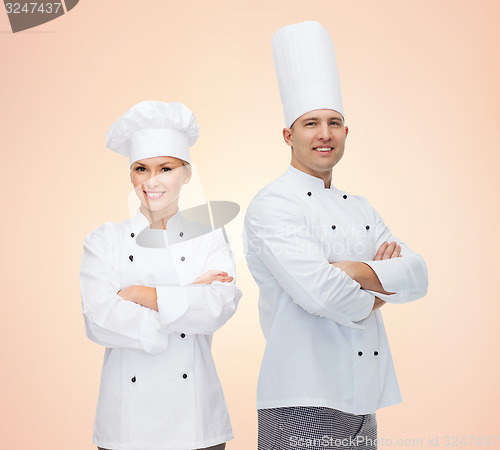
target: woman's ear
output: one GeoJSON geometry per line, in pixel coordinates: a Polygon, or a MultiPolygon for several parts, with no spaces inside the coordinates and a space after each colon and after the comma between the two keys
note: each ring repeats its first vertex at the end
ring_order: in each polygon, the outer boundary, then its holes
{"type": "Polygon", "coordinates": [[[183,184],[187,184],[191,180],[192,174],[192,170],[190,166],[184,166],[187,172],[187,173],[184,180],[183,184]]]}

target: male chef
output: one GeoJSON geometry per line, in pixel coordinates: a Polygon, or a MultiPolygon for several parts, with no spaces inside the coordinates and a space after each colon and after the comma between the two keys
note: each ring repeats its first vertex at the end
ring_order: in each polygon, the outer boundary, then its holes
{"type": "Polygon", "coordinates": [[[283,175],[259,191],[246,212],[244,236],[248,266],[260,289],[259,308],[261,326],[266,339],[266,346],[259,376],[257,394],[259,450],[306,448],[374,449],[377,445],[376,410],[402,401],[384,326],[380,307],[414,301],[427,293],[428,279],[425,260],[391,232],[378,213],[364,197],[341,190],[332,180],[332,168],[342,159],[348,128],[345,124],[337,65],[332,41],[327,31],[318,22],[305,22],[280,28],[272,38],[273,57],[285,116],[284,141],[291,147],[291,164],[283,175]]]}

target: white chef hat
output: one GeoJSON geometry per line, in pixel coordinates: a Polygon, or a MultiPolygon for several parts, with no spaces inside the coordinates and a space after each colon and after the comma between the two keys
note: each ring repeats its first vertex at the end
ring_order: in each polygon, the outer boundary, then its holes
{"type": "Polygon", "coordinates": [[[170,156],[178,158],[190,163],[189,147],[195,144],[199,134],[199,126],[193,113],[184,104],[176,102],[165,103],[160,101],[144,101],[132,107],[112,124],[106,135],[108,148],[128,157],[131,166],[136,160],[159,156],[170,156]]]}
{"type": "Polygon", "coordinates": [[[306,21],[296,24],[288,25],[279,29],[272,37],[272,47],[274,63],[284,111],[286,127],[290,128],[294,121],[302,115],[310,111],[320,109],[329,109],[334,110],[344,116],[338,71],[333,43],[331,37],[322,25],[314,21],[306,21]]]}

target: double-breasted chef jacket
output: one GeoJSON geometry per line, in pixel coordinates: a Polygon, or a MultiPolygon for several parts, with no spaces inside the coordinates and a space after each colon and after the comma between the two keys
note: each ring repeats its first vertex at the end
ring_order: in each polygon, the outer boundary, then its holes
{"type": "Polygon", "coordinates": [[[150,229],[148,219],[138,209],[134,217],[118,223],[105,222],[86,236],[80,271],[82,303],[87,337],[105,348],[93,439],[94,445],[115,450],[175,450],[203,448],[228,441],[233,435],[225,400],[211,354],[212,334],[235,313],[241,294],[235,283],[192,284],[196,277],[212,269],[224,271],[235,278],[235,263],[222,228],[193,236],[193,227],[184,220],[180,211],[168,221],[167,230],[150,229]],[[157,293],[158,311],[122,299],[116,292],[131,285],[155,286],[157,293]],[[177,236],[170,245],[148,247],[152,236],[164,242],[167,236],[177,236]],[[137,241],[142,235],[144,243],[140,246],[137,241]]]}
{"type": "Polygon", "coordinates": [[[261,326],[266,339],[266,345],[258,381],[257,409],[296,406],[323,406],[355,414],[372,414],[379,408],[401,402],[401,396],[380,309],[371,313],[375,295],[389,303],[405,303],[426,295],[428,280],[427,270],[424,260],[391,232],[377,212],[364,197],[347,193],[332,185],[326,190],[323,180],[305,173],[290,165],[285,174],[262,189],[250,203],[245,219],[244,239],[248,266],[260,289],[259,308],[261,326]],[[365,290],[342,270],[328,263],[343,260],[363,261],[375,271],[384,289],[395,294],[387,295],[365,290]],[[378,261],[373,261],[379,246],[386,241],[396,241],[401,247],[401,257],[378,261]]]}

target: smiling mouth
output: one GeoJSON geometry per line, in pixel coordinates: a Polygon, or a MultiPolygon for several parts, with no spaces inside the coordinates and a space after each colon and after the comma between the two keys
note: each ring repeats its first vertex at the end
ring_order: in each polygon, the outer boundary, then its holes
{"type": "Polygon", "coordinates": [[[314,147],[313,150],[318,152],[325,153],[329,152],[333,150],[333,147],[314,147]]]}
{"type": "Polygon", "coordinates": [[[152,199],[156,199],[161,197],[166,191],[143,191],[147,198],[152,199]]]}

